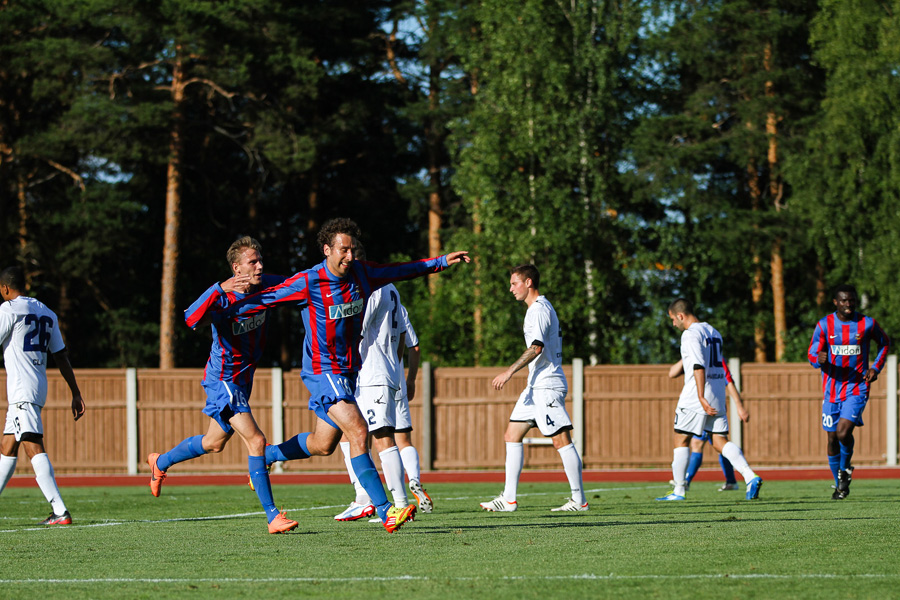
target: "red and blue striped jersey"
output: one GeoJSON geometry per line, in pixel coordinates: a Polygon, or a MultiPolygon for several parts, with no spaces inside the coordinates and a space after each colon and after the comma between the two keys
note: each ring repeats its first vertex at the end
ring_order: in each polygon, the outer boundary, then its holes
{"type": "MultiPolygon", "coordinates": [[[[262,312],[241,321],[233,321],[213,319],[212,327],[212,343],[209,357],[204,372],[203,384],[224,380],[239,385],[252,384],[255,369],[265,346],[267,327],[266,313],[262,312]]],[[[204,292],[185,312],[185,322],[191,329],[195,329],[206,314],[215,315],[217,310],[230,306],[246,295],[235,292],[224,292],[220,284],[216,283],[204,292]]],[[[261,278],[261,287],[267,288],[284,282],[286,278],[282,276],[263,274],[261,278]]]]}
{"type": "Polygon", "coordinates": [[[808,359],[812,366],[821,369],[824,396],[825,400],[836,402],[855,396],[868,397],[869,387],[865,380],[865,374],[869,368],[869,342],[874,341],[878,346],[878,352],[871,367],[880,373],[885,364],[890,345],[889,338],[874,319],[856,312],[852,321],[841,321],[835,312],[817,322],[808,351],[808,359]],[[818,355],[820,351],[828,351],[828,358],[825,364],[819,364],[818,355]]]}
{"type": "Polygon", "coordinates": [[[221,318],[245,317],[279,304],[291,303],[304,305],[302,316],[305,331],[302,373],[308,375],[357,373],[361,365],[359,349],[366,302],[374,290],[395,281],[413,278],[442,271],[448,264],[445,256],[404,263],[380,264],[356,260],[352,262],[347,277],[339,278],[327,269],[325,261],[311,268],[295,274],[280,284],[247,297],[223,310],[221,318]]]}

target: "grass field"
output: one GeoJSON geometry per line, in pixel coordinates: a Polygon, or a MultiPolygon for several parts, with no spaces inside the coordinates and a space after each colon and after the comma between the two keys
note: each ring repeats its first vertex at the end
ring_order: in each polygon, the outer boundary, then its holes
{"type": "Polygon", "coordinates": [[[743,492],[716,492],[717,484],[696,482],[686,502],[664,503],[652,500],[670,488],[652,483],[587,485],[591,509],[588,513],[549,513],[549,509],[562,503],[567,490],[560,484],[521,484],[518,512],[499,514],[481,512],[477,503],[497,495],[499,484],[437,484],[429,486],[437,508],[390,536],[379,524],[335,522],[332,517],[348,503],[353,490],[347,485],[276,485],[276,499],[301,526],[289,535],[269,535],[255,495],[243,486],[168,487],[155,499],[146,487],[67,487],[62,490],[76,523],[71,526],[35,527],[50,510],[37,488],[9,488],[0,499],[0,598],[360,598],[428,599],[503,598],[900,598],[900,521],[898,480],[857,480],[847,500],[832,501],[828,481],[767,481],[759,501],[743,501],[743,492]]]}

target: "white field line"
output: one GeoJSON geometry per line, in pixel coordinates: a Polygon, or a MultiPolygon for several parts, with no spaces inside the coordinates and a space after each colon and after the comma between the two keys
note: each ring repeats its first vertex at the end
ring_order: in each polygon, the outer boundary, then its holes
{"type": "Polygon", "coordinates": [[[796,574],[770,574],[764,573],[742,574],[723,574],[643,575],[581,574],[550,576],[492,576],[476,577],[416,576],[404,575],[388,577],[342,577],[328,578],[324,577],[218,578],[70,578],[0,579],[0,584],[92,584],[123,583],[139,584],[154,583],[184,584],[215,583],[253,584],[286,582],[291,583],[335,583],[400,582],[437,582],[444,583],[448,581],[469,582],[486,581],[533,582],[546,581],[597,581],[602,582],[617,581],[668,580],[672,581],[703,580],[841,580],[855,579],[886,580],[900,579],[900,574],[840,574],[818,573],[796,574]]]}
{"type": "MultiPolygon", "coordinates": [[[[39,526],[11,529],[0,529],[0,534],[9,533],[17,533],[25,531],[49,531],[82,528],[91,528],[124,525],[129,525],[137,523],[158,524],[163,523],[201,521],[222,520],[265,515],[263,511],[209,516],[185,517],[177,517],[153,520],[111,520],[99,523],[81,524],[76,523],[65,526],[39,526]]],[[[346,504],[297,508],[289,508],[284,510],[288,512],[299,512],[325,510],[334,510],[346,508],[346,504]]],[[[658,485],[654,486],[629,487],[625,488],[598,488],[585,490],[585,494],[590,493],[618,491],[625,491],[639,489],[652,489],[662,487],[658,485]]],[[[473,501],[482,497],[463,496],[465,497],[441,497],[440,501],[473,501]]],[[[519,494],[518,497],[559,495],[559,492],[519,494]]],[[[13,520],[20,521],[21,517],[6,517],[0,517],[0,520],[13,520]]]]}

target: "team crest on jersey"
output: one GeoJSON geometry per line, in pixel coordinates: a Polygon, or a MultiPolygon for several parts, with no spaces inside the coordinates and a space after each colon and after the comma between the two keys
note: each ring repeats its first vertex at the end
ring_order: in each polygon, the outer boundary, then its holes
{"type": "Polygon", "coordinates": [[[831,354],[835,356],[854,356],[861,355],[861,346],[857,345],[831,345],[831,354]]]}
{"type": "Polygon", "coordinates": [[[347,303],[329,306],[329,319],[335,320],[358,315],[363,313],[364,307],[364,299],[360,299],[347,303]]]}
{"type": "Polygon", "coordinates": [[[254,315],[247,319],[239,322],[233,322],[232,325],[233,335],[242,335],[259,328],[265,323],[266,317],[265,310],[256,315],[254,315]]]}

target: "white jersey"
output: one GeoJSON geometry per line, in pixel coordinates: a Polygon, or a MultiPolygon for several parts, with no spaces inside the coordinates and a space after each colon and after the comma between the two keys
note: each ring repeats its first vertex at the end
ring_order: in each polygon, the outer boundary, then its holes
{"type": "MultiPolygon", "coordinates": [[[[406,335],[405,342],[406,348],[411,348],[419,345],[419,341],[412,325],[409,319],[407,310],[401,303],[401,325],[405,330],[406,335]]],[[[404,364],[404,356],[400,356],[400,373],[401,375],[399,399],[406,398],[408,394],[407,389],[406,378],[404,374],[405,369],[404,364]]]]}
{"type": "Polygon", "coordinates": [[[10,404],[28,402],[41,406],[45,404],[47,392],[47,380],[46,376],[47,354],[59,352],[65,348],[55,313],[38,300],[23,295],[0,305],[0,343],[2,343],[4,361],[7,374],[7,396],[10,404]]]}
{"type": "Polygon", "coordinates": [[[695,323],[682,333],[681,342],[681,353],[685,377],[684,384],[678,403],[678,408],[706,414],[699,401],[695,377],[695,364],[704,367],[706,381],[704,391],[704,396],[710,406],[716,409],[719,415],[726,415],[726,381],[723,363],[723,345],[722,338],[718,331],[707,323],[695,323]]]}
{"type": "Polygon", "coordinates": [[[543,349],[540,355],[528,364],[529,373],[528,378],[528,385],[537,388],[546,388],[567,391],[567,382],[562,369],[562,336],[557,315],[553,307],[545,296],[541,295],[531,304],[526,313],[524,321],[524,334],[526,346],[530,347],[534,341],[543,344],[543,349]]]}
{"type": "Polygon", "coordinates": [[[393,284],[389,284],[372,293],[367,302],[362,327],[362,337],[359,348],[362,365],[358,373],[357,386],[387,386],[396,390],[400,388],[400,382],[403,377],[403,372],[398,353],[399,336],[402,331],[401,322],[399,293],[393,284]]]}

